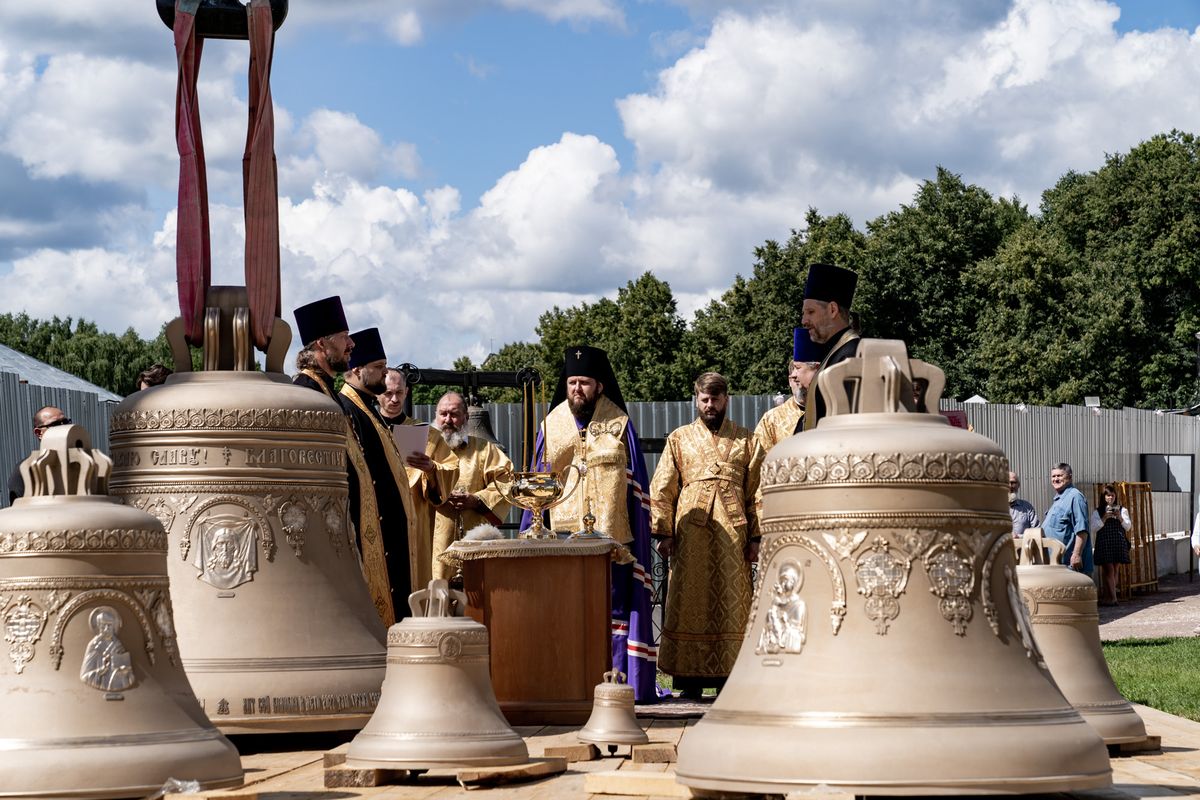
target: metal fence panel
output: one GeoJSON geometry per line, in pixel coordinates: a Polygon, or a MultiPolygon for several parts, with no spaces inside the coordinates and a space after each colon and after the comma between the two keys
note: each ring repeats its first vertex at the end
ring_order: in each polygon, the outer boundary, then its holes
{"type": "Polygon", "coordinates": [[[107,452],[108,446],[110,410],[117,404],[101,399],[95,394],[76,390],[44,386],[22,382],[14,372],[0,372],[0,469],[5,482],[0,501],[0,506],[8,506],[7,479],[13,469],[38,448],[38,441],[32,433],[32,416],[40,408],[51,405],[61,408],[73,422],[84,426],[91,435],[93,446],[107,452]]]}

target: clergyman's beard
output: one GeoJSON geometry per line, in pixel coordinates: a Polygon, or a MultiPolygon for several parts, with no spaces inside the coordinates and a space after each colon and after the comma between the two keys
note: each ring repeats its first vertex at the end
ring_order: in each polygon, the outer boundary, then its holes
{"type": "Polygon", "coordinates": [[[1010,491],[1008,496],[1010,505],[1016,501],[1018,496],[1016,492],[1010,491]]]}
{"type": "Polygon", "coordinates": [[[460,429],[448,430],[442,429],[440,432],[447,445],[453,450],[459,449],[467,443],[468,435],[460,429]]]}
{"type": "Polygon", "coordinates": [[[594,396],[591,400],[585,399],[577,400],[573,397],[568,397],[568,405],[573,415],[578,419],[586,421],[591,419],[594,413],[596,405],[596,399],[594,396]]]}
{"type": "Polygon", "coordinates": [[[328,363],[331,370],[335,373],[345,373],[349,368],[349,362],[348,364],[349,355],[344,353],[336,359],[331,356],[327,356],[328,363]]]}
{"type": "Polygon", "coordinates": [[[701,416],[706,425],[711,431],[715,431],[719,430],[725,418],[726,412],[723,408],[721,411],[712,413],[706,416],[702,411],[701,416]]]}
{"type": "Polygon", "coordinates": [[[369,383],[363,381],[364,388],[373,395],[377,397],[386,391],[386,386],[385,379],[381,378],[379,380],[369,383]]]}
{"type": "Polygon", "coordinates": [[[792,395],[795,401],[799,406],[803,407],[806,405],[807,387],[799,386],[793,390],[792,395]]]}

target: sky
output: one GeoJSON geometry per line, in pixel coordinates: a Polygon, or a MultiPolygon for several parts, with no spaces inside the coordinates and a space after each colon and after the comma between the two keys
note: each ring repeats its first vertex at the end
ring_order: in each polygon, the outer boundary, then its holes
{"type": "MultiPolygon", "coordinates": [[[[911,200],[940,164],[996,196],[1017,197],[1036,212],[1041,194],[1069,170],[1088,171],[1160,132],[1200,130],[1200,0],[739,0],[294,0],[276,39],[273,74],[284,312],[329,294],[341,294],[352,330],[378,326],[391,362],[446,368],[461,354],[479,362],[507,342],[532,340],[540,313],[609,295],[647,270],[670,283],[685,318],[753,269],[753,248],[801,227],[807,210],[848,214],[858,226],[911,200]]],[[[103,329],[151,337],[178,312],[174,259],[178,155],[174,143],[175,59],[172,37],[148,0],[0,2],[0,312],[91,319],[103,329]]],[[[208,41],[200,72],[200,105],[209,176],[214,283],[243,283],[241,160],[247,122],[245,42],[208,41]]]]}

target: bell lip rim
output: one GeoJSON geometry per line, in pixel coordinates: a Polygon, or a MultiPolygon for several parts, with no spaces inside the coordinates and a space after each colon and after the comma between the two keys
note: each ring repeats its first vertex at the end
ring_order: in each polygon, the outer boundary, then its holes
{"type": "Polygon", "coordinates": [[[703,789],[723,791],[747,791],[745,787],[770,788],[796,787],[800,791],[810,787],[827,786],[845,791],[864,789],[860,794],[878,793],[881,789],[902,790],[911,795],[928,794],[930,790],[939,791],[952,790],[958,793],[994,794],[1018,787],[1025,793],[1027,788],[1041,788],[1045,794],[1057,786],[1061,788],[1053,791],[1070,791],[1113,787],[1111,766],[1103,771],[1054,776],[994,778],[968,778],[943,780],[882,780],[876,781],[812,779],[740,779],[707,777],[681,771],[677,764],[676,779],[683,785],[703,789]]]}

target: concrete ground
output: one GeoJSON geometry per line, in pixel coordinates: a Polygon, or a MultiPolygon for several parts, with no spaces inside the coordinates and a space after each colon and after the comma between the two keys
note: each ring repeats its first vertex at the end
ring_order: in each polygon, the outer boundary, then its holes
{"type": "Polygon", "coordinates": [[[1200,624],[1200,575],[1194,575],[1190,582],[1187,575],[1171,575],[1159,579],[1159,591],[1138,594],[1114,607],[1100,607],[1100,635],[1102,640],[1111,641],[1126,638],[1143,638],[1176,637],[1197,635],[1197,628],[1200,624]]]}

